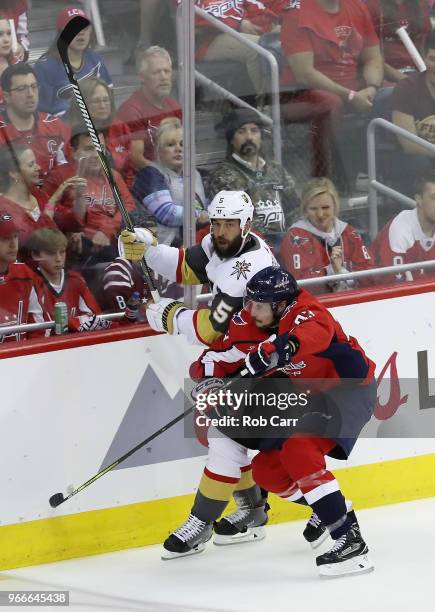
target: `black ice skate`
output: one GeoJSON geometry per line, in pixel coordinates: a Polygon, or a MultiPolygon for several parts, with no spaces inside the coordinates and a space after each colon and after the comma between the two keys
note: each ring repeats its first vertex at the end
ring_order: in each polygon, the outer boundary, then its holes
{"type": "Polygon", "coordinates": [[[361,535],[358,525],[354,523],[348,531],[336,541],[334,546],[326,553],[316,558],[316,564],[319,568],[320,577],[336,577],[361,573],[366,573],[371,571],[375,568],[368,558],[368,548],[361,535]]]}
{"type": "Polygon", "coordinates": [[[213,526],[204,522],[192,514],[190,514],[188,519],[166,539],[163,545],[163,552],[161,558],[167,560],[199,553],[205,549],[205,544],[211,538],[213,530],[213,526]]]}
{"type": "MultiPolygon", "coordinates": [[[[313,512],[303,532],[303,536],[313,549],[317,549],[329,536],[329,532],[315,512],[313,512]]],[[[359,528],[358,522],[354,510],[348,511],[348,516],[351,521],[352,526],[359,528]]],[[[348,505],[351,509],[351,504],[348,505]]]]}
{"type": "Polygon", "coordinates": [[[318,548],[329,536],[329,532],[315,512],[313,512],[303,532],[303,536],[305,539],[311,546],[314,549],[318,548]]]}
{"type": "Polygon", "coordinates": [[[268,516],[267,512],[270,507],[266,502],[257,507],[253,507],[246,505],[240,505],[237,510],[218,521],[214,523],[214,530],[215,534],[213,542],[216,545],[221,546],[241,543],[264,539],[266,535],[264,527],[268,521],[268,516]]]}

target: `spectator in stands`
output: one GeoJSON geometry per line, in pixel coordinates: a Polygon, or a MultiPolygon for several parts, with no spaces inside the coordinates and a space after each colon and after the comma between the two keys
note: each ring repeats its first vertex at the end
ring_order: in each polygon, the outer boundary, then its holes
{"type": "Polygon", "coordinates": [[[111,323],[100,318],[101,309],[83,277],[79,273],[65,270],[65,266],[67,243],[67,238],[60,230],[53,228],[43,228],[34,232],[29,242],[29,247],[37,274],[40,278],[44,305],[50,320],[54,320],[54,307],[56,302],[64,302],[67,306],[69,331],[92,331],[110,327],[111,323]]]}
{"type": "Polygon", "coordinates": [[[20,259],[25,260],[27,256],[26,243],[35,229],[42,227],[56,227],[53,218],[54,200],[49,201],[48,196],[38,188],[41,184],[40,173],[40,168],[37,163],[33,152],[28,146],[19,144],[12,149],[6,146],[0,149],[0,208],[14,217],[14,223],[20,228],[20,259]]]}
{"type": "Polygon", "coordinates": [[[155,158],[155,140],[156,132],[162,120],[168,117],[174,117],[182,118],[182,112],[178,101],[169,96],[172,86],[172,63],[170,55],[164,48],[153,46],[138,54],[137,60],[139,77],[143,85],[135,92],[121,105],[117,116],[120,121],[126,123],[132,133],[132,160],[137,171],[152,162],[155,158]]]}
{"type": "Polygon", "coordinates": [[[19,60],[20,61],[26,61],[28,56],[29,44],[28,19],[27,15],[28,9],[28,0],[0,0],[0,15],[5,19],[13,21],[17,40],[17,49],[12,50],[19,60]]]}
{"type": "MultiPolygon", "coordinates": [[[[150,297],[143,279],[143,275],[137,262],[133,262],[121,257],[117,257],[114,261],[107,266],[104,271],[102,280],[101,299],[101,303],[105,311],[111,312],[124,311],[129,300],[134,292],[139,293],[140,298],[150,297]]],[[[183,294],[179,293],[179,297],[183,294]]]]}
{"type": "MultiPolygon", "coordinates": [[[[175,117],[165,119],[161,122],[156,135],[156,160],[138,172],[133,189],[133,194],[139,202],[141,202],[149,214],[155,217],[157,224],[157,234],[159,243],[177,246],[181,245],[184,209],[183,178],[182,174],[183,166],[183,132],[180,120],[175,117]]],[[[204,188],[200,174],[196,170],[196,188],[195,213],[198,225],[209,225],[209,220],[206,209],[204,188]]]]}
{"type": "Polygon", "coordinates": [[[246,191],[250,196],[254,205],[255,211],[252,227],[260,232],[268,241],[272,241],[272,246],[278,246],[277,241],[299,215],[299,199],[295,191],[294,181],[290,174],[278,163],[274,161],[266,161],[262,155],[263,124],[257,113],[248,109],[239,109],[228,118],[226,136],[228,145],[226,159],[213,173],[210,178],[210,200],[221,190],[237,190],[246,191]]]}
{"type": "MultiPolygon", "coordinates": [[[[0,16],[0,78],[8,66],[16,64],[20,61],[17,55],[12,50],[12,44],[11,27],[9,21],[0,16]]],[[[0,112],[4,112],[4,102],[3,93],[0,87],[0,112]]]]}
{"type": "MultiPolygon", "coordinates": [[[[433,171],[417,181],[415,192],[416,209],[402,211],[395,217],[380,231],[370,247],[375,267],[406,264],[416,262],[422,262],[435,259],[435,171],[433,171]]],[[[435,268],[397,273],[390,281],[395,281],[413,280],[423,275],[435,277],[435,268]]],[[[380,279],[385,282],[386,276],[380,279]]]]}
{"type": "Polygon", "coordinates": [[[398,28],[405,26],[409,35],[419,51],[423,53],[425,39],[431,30],[430,12],[428,0],[364,0],[372,18],[377,34],[379,38],[384,59],[384,67],[385,79],[392,83],[398,82],[406,78],[407,74],[416,70],[415,64],[396,32],[398,28]]]}
{"type": "MultiPolygon", "coordinates": [[[[360,235],[352,226],[338,218],[339,208],[339,198],[336,188],[330,179],[323,177],[311,179],[305,186],[302,193],[301,206],[302,218],[293,224],[281,244],[281,258],[285,266],[297,279],[318,278],[372,268],[371,257],[360,235]]],[[[341,291],[360,285],[371,284],[367,280],[358,282],[349,280],[347,281],[336,281],[315,286],[313,292],[341,291]]]]}
{"type": "MultiPolygon", "coordinates": [[[[64,66],[60,60],[55,41],[50,48],[35,65],[35,69],[40,87],[39,110],[56,115],[62,115],[68,110],[72,94],[72,87],[67,77],[64,66]]],[[[90,48],[92,27],[90,26],[81,31],[72,41],[68,50],[68,56],[78,81],[94,76],[102,79],[111,87],[113,86],[112,79],[102,57],[90,48]]],[[[58,32],[62,31],[72,18],[78,16],[89,18],[82,9],[74,7],[67,7],[58,14],[56,24],[58,32]]]]}
{"type": "MultiPolygon", "coordinates": [[[[405,130],[426,140],[435,145],[435,31],[426,38],[424,59],[427,69],[424,73],[417,72],[396,85],[392,99],[393,117],[393,123],[405,130]]],[[[435,166],[435,153],[427,150],[403,137],[398,137],[401,151],[394,155],[389,166],[390,177],[394,184],[395,188],[411,197],[414,195],[413,188],[414,180],[435,166]]]]}
{"type": "MultiPolygon", "coordinates": [[[[60,229],[66,232],[74,232],[70,239],[70,247],[76,258],[77,263],[111,261],[117,254],[116,241],[122,222],[121,214],[117,208],[110,186],[105,176],[96,150],[90,137],[80,125],[77,130],[73,129],[71,140],[73,161],[51,173],[44,186],[48,195],[59,199],[55,209],[54,217],[60,229]],[[79,182],[80,177],[85,182],[79,182]]],[[[115,169],[113,173],[124,204],[128,211],[136,207],[133,198],[120,174],[115,169]]],[[[100,143],[105,146],[104,134],[99,132],[100,143]]]]}
{"type": "Polygon", "coordinates": [[[330,173],[331,163],[331,147],[340,118],[344,109],[361,114],[371,114],[376,94],[383,82],[383,62],[376,33],[368,11],[361,0],[305,0],[291,3],[289,10],[284,15],[281,33],[282,46],[288,61],[288,67],[281,78],[285,84],[300,85],[303,90],[283,95],[283,115],[290,121],[311,121],[313,138],[313,175],[318,176],[330,173]]]}
{"type": "Polygon", "coordinates": [[[1,78],[1,84],[6,105],[6,110],[0,122],[0,146],[10,143],[26,144],[34,151],[38,164],[41,168],[43,177],[56,166],[66,163],[64,152],[65,142],[68,137],[68,131],[62,121],[54,116],[43,113],[37,112],[39,94],[36,76],[32,67],[24,63],[21,63],[7,67],[1,78]]]}
{"type": "MultiPolygon", "coordinates": [[[[258,97],[265,93],[264,73],[260,56],[255,50],[229,34],[220,31],[203,18],[199,17],[196,20],[196,60],[217,61],[231,60],[245,64],[253,87],[253,91],[258,97]]],[[[197,0],[196,5],[226,25],[239,32],[247,40],[257,44],[261,35],[270,30],[279,22],[279,10],[282,10],[283,2],[252,2],[248,0],[197,0]],[[267,7],[267,4],[274,5],[279,5],[278,10],[267,7]]]]}
{"type": "Polygon", "coordinates": [[[28,323],[41,323],[45,321],[45,316],[37,278],[27,265],[16,262],[19,240],[20,228],[11,214],[6,210],[0,209],[0,343],[7,341],[25,339],[26,335],[18,333],[5,335],[1,333],[1,326],[18,325],[28,323]]]}
{"type": "MultiPolygon", "coordinates": [[[[97,129],[103,131],[107,150],[110,154],[114,167],[121,173],[128,186],[132,186],[134,179],[134,171],[131,161],[131,151],[130,130],[125,122],[114,120],[116,112],[113,90],[105,81],[96,77],[90,77],[81,82],[81,91],[95,125],[97,129]]],[[[75,99],[75,97],[65,118],[70,125],[78,125],[83,121],[81,112],[75,99]]]]}

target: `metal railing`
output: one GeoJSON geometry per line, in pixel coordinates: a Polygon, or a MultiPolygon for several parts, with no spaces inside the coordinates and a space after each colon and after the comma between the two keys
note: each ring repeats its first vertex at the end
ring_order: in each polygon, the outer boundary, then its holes
{"type": "Polygon", "coordinates": [[[377,180],[376,163],[376,129],[379,128],[408,140],[435,154],[435,145],[405,130],[382,118],[375,118],[369,124],[367,131],[368,170],[369,188],[369,193],[368,197],[369,205],[369,229],[371,238],[374,239],[378,232],[378,220],[377,191],[392,198],[411,208],[415,208],[415,201],[394,189],[391,188],[377,180]]]}
{"type": "MultiPolygon", "coordinates": [[[[257,44],[246,38],[242,34],[223,23],[199,7],[195,6],[194,13],[206,21],[213,27],[224,33],[228,34],[243,44],[251,48],[258,54],[265,58],[270,67],[271,83],[271,103],[272,125],[272,131],[274,158],[281,165],[282,159],[281,124],[280,97],[279,68],[277,60],[271,52],[257,44]]],[[[181,28],[182,22],[180,16],[180,11],[177,14],[177,37],[184,35],[181,28]]],[[[228,92],[226,92],[231,95],[227,97],[242,106],[246,106],[241,99],[228,92]]]]}
{"type": "MultiPolygon", "coordinates": [[[[330,275],[314,278],[298,280],[298,285],[302,287],[307,287],[329,283],[358,279],[373,276],[379,276],[404,272],[406,277],[407,272],[412,273],[413,270],[430,269],[435,268],[435,260],[428,260],[430,261],[419,262],[389,266],[341,274],[330,275]]],[[[208,303],[212,298],[212,293],[200,294],[197,298],[198,303],[208,303]]],[[[411,273],[411,278],[407,277],[406,280],[410,281],[414,280],[411,273]]]]}
{"type": "Polygon", "coordinates": [[[265,124],[273,128],[274,122],[269,116],[255,108],[240,98],[230,92],[220,85],[210,79],[197,70],[195,70],[195,79],[204,86],[215,91],[219,95],[227,99],[240,107],[247,108],[256,112],[265,124]]]}
{"type": "Polygon", "coordinates": [[[86,12],[89,16],[91,20],[98,46],[101,47],[105,47],[106,43],[99,6],[98,0],[84,0],[84,4],[86,12]]]}
{"type": "MultiPolygon", "coordinates": [[[[29,333],[35,331],[54,329],[55,327],[55,321],[46,321],[48,322],[13,325],[8,325],[6,326],[0,325],[0,337],[15,334],[20,334],[29,333]]],[[[111,313],[98,315],[100,319],[113,321],[120,320],[124,318],[124,312],[117,313],[111,313]]]]}

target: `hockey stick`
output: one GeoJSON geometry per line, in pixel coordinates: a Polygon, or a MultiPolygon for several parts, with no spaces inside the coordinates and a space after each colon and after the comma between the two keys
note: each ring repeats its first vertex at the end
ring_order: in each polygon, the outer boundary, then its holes
{"type": "MultiPolygon", "coordinates": [[[[62,32],[60,32],[57,42],[58,51],[69,81],[71,85],[89,135],[97,152],[102,168],[111,188],[116,204],[122,216],[125,226],[129,231],[134,232],[134,227],[129,216],[128,212],[125,207],[106,156],[101,145],[95,126],[83,97],[68,56],[68,48],[71,42],[82,30],[91,25],[89,20],[80,16],[75,16],[68,23],[62,32]]],[[[151,277],[150,271],[144,259],[140,261],[141,269],[145,280],[150,290],[154,302],[157,303],[160,299],[158,291],[151,277]]]]}
{"type": "MultiPolygon", "coordinates": [[[[49,499],[50,506],[54,508],[60,505],[82,491],[103,476],[115,468],[136,452],[190,414],[195,408],[195,404],[176,417],[126,453],[117,459],[111,464],[99,472],[77,488],[66,497],[61,492],[53,494],[49,499]]],[[[232,379],[220,388],[224,390],[232,386],[235,380],[232,379]]],[[[245,368],[240,372],[239,377],[245,377],[250,372],[245,368]]]]}

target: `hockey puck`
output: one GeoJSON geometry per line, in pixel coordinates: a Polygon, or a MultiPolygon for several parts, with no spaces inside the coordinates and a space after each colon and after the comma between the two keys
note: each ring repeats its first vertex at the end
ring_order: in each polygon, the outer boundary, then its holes
{"type": "Polygon", "coordinates": [[[49,502],[50,506],[54,508],[58,506],[64,502],[65,500],[64,495],[61,493],[56,493],[50,497],[49,502]]]}

